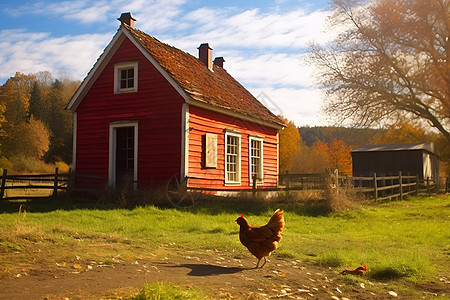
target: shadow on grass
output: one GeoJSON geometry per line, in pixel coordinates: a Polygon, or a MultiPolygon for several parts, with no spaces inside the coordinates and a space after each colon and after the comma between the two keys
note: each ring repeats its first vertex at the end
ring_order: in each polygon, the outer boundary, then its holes
{"type": "Polygon", "coordinates": [[[370,277],[377,280],[382,281],[387,281],[399,279],[409,277],[415,275],[413,271],[403,270],[403,271],[393,267],[387,267],[389,268],[384,268],[379,270],[375,270],[370,273],[370,277]]]}
{"type": "Polygon", "coordinates": [[[191,270],[187,275],[192,276],[212,276],[228,274],[235,274],[247,269],[239,267],[228,267],[220,266],[205,264],[183,264],[181,265],[175,266],[173,267],[180,268],[187,268],[191,270]]]}
{"type": "MultiPolygon", "coordinates": [[[[48,212],[58,210],[64,210],[68,211],[80,209],[97,210],[132,209],[138,207],[153,206],[165,209],[174,209],[169,202],[164,199],[160,194],[152,200],[152,194],[136,194],[128,195],[127,199],[123,201],[117,201],[117,195],[106,194],[99,198],[79,197],[66,194],[62,194],[55,197],[36,199],[12,200],[6,200],[0,201],[0,213],[15,213],[20,210],[34,213],[39,212],[48,212]]],[[[262,215],[270,214],[278,208],[298,215],[311,216],[327,216],[331,211],[319,200],[314,200],[294,201],[290,199],[282,198],[267,199],[247,196],[236,196],[230,197],[206,195],[200,195],[196,200],[193,206],[183,209],[191,213],[198,214],[218,215],[223,213],[227,213],[239,215],[243,214],[262,215]]]]}

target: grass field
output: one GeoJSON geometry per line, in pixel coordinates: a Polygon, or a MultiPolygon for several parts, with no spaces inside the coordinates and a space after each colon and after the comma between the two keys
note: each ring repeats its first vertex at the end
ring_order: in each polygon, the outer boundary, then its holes
{"type": "Polygon", "coordinates": [[[33,264],[32,252],[38,247],[40,251],[53,254],[45,256],[45,263],[57,263],[73,261],[76,256],[88,260],[96,260],[106,264],[113,263],[118,259],[144,259],[153,255],[174,255],[172,249],[176,248],[180,251],[190,251],[216,249],[231,255],[236,251],[243,251],[238,238],[239,227],[233,221],[243,212],[251,224],[261,225],[266,223],[275,209],[280,208],[285,211],[286,226],[280,246],[275,255],[282,258],[300,260],[304,262],[337,268],[346,268],[367,264],[369,271],[366,278],[377,281],[404,282],[439,282],[439,278],[450,278],[450,223],[450,195],[380,203],[365,203],[349,211],[329,213],[293,204],[269,203],[237,201],[217,203],[201,202],[186,210],[179,210],[149,206],[125,209],[74,204],[68,199],[58,199],[53,202],[24,204],[10,203],[0,203],[0,266],[10,269],[18,268],[33,264]],[[14,262],[8,258],[8,253],[16,253],[14,262]]]}

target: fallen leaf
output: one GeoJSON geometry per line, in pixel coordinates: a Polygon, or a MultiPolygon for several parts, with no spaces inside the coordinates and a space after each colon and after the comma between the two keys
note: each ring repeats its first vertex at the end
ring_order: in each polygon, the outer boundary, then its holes
{"type": "Polygon", "coordinates": [[[398,296],[396,292],[392,291],[387,292],[390,294],[388,295],[391,295],[393,297],[397,297],[398,296]]]}
{"type": "Polygon", "coordinates": [[[364,283],[360,283],[360,287],[364,289],[365,288],[365,284],[364,283]]]}
{"type": "Polygon", "coordinates": [[[82,269],[82,266],[78,264],[74,264],[73,267],[76,269],[82,269]]]}
{"type": "Polygon", "coordinates": [[[64,261],[63,263],[59,264],[61,263],[56,263],[57,266],[62,267],[66,267],[66,263],[64,261]]]}

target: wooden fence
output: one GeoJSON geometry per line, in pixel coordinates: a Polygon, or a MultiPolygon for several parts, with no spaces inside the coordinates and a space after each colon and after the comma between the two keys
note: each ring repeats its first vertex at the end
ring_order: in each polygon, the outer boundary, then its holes
{"type": "MultiPolygon", "coordinates": [[[[378,200],[397,198],[403,199],[406,195],[421,193],[450,192],[450,177],[445,178],[445,184],[440,184],[428,179],[423,180],[416,176],[403,176],[401,172],[396,176],[378,176],[375,174],[370,177],[351,177],[343,176],[335,172],[325,174],[279,174],[279,185],[277,188],[265,189],[257,189],[257,185],[253,183],[253,188],[241,191],[252,191],[252,193],[268,191],[315,190],[325,190],[327,182],[327,176],[334,176],[334,188],[344,188],[350,186],[357,192],[363,193],[369,197],[378,200]]],[[[71,190],[74,179],[74,175],[69,168],[69,173],[59,173],[57,167],[54,174],[12,175],[8,175],[7,170],[3,170],[0,193],[0,200],[43,198],[55,196],[62,190],[71,190]]],[[[80,176],[89,178],[89,180],[97,179],[100,177],[90,176],[80,176]]],[[[205,189],[198,188],[199,191],[204,191],[205,189]]]]}
{"type": "Polygon", "coordinates": [[[7,170],[3,170],[0,194],[0,200],[13,200],[22,199],[43,198],[57,196],[59,190],[66,190],[70,188],[71,184],[72,173],[70,169],[68,173],[59,173],[57,167],[54,174],[41,174],[19,175],[8,175],[7,170]]]}
{"type": "Polygon", "coordinates": [[[369,177],[349,177],[338,174],[279,174],[279,183],[285,190],[321,190],[325,189],[326,179],[327,176],[336,176],[333,181],[336,181],[335,188],[342,188],[350,186],[358,193],[362,193],[371,198],[377,200],[382,200],[394,198],[398,198],[402,199],[406,196],[411,194],[426,193],[430,194],[440,191],[446,193],[450,192],[450,181],[448,176],[445,180],[445,184],[440,184],[429,179],[421,179],[417,176],[404,176],[401,172],[396,176],[377,176],[376,173],[369,177]]]}

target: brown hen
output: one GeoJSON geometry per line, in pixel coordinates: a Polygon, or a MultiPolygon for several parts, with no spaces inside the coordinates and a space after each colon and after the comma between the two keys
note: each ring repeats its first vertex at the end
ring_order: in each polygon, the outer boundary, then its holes
{"type": "Polygon", "coordinates": [[[281,234],[280,234],[284,227],[283,211],[277,209],[272,216],[267,224],[263,226],[251,226],[242,214],[236,221],[236,222],[240,227],[239,237],[240,241],[258,260],[256,267],[257,269],[262,258],[264,258],[264,262],[261,266],[261,268],[265,265],[267,261],[266,257],[270,255],[278,246],[281,239],[281,234]]]}

